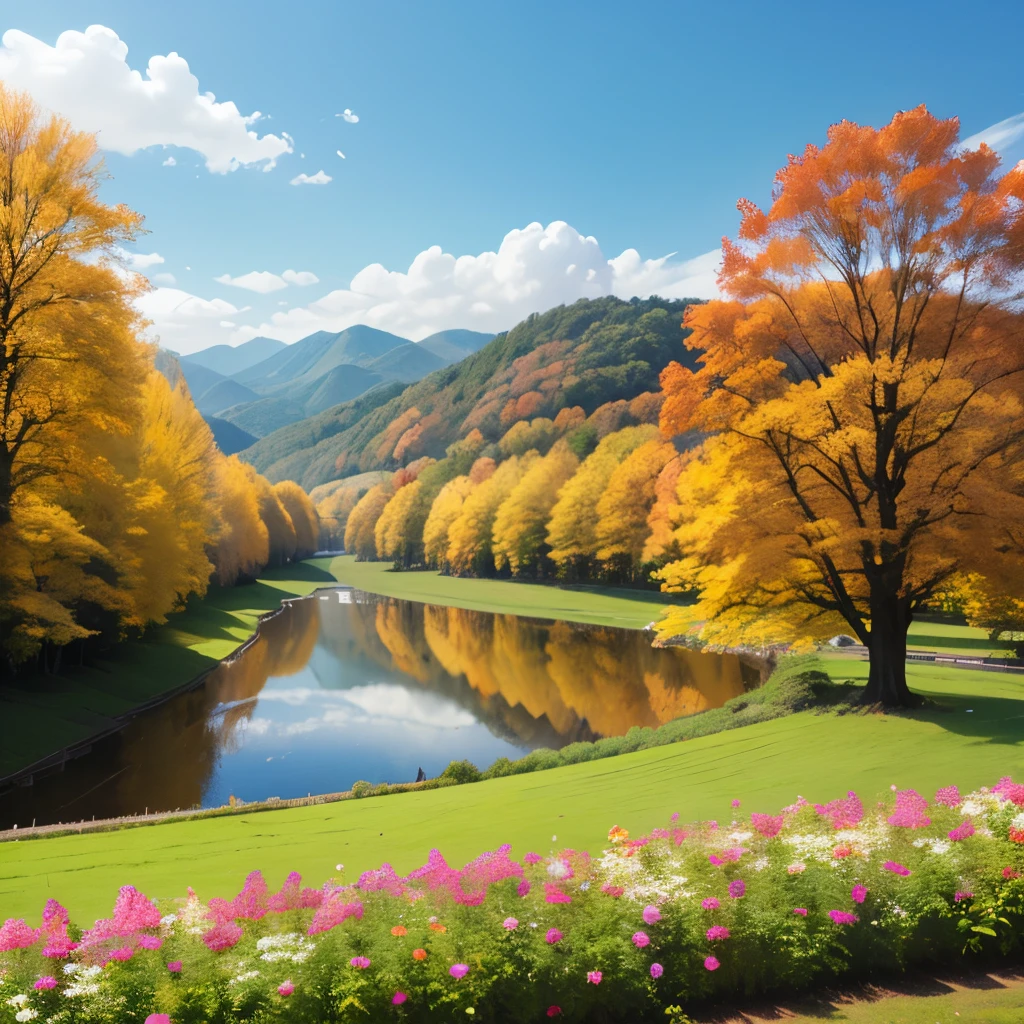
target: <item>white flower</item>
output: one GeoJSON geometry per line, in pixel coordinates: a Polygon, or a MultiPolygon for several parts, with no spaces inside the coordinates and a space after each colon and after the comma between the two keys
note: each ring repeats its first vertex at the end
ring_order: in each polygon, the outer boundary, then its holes
{"type": "Polygon", "coordinates": [[[590,889],[591,883],[588,881],[584,881],[580,886],[581,891],[586,891],[590,889]]]}
{"type": "Polygon", "coordinates": [[[728,838],[737,843],[744,843],[753,837],[753,832],[747,831],[736,831],[729,833],[728,838]]]}
{"type": "Polygon", "coordinates": [[[30,1021],[38,1017],[38,1011],[30,1008],[25,1008],[15,1014],[15,1020],[19,1022],[25,1022],[30,1021]]]}
{"type": "Polygon", "coordinates": [[[100,985],[96,984],[83,984],[79,983],[71,986],[63,990],[63,994],[68,997],[73,997],[93,995],[99,992],[100,985]]]}
{"type": "Polygon", "coordinates": [[[62,969],[65,974],[72,975],[78,972],[81,968],[80,964],[74,962],[70,962],[65,964],[62,969]]]}
{"type": "Polygon", "coordinates": [[[770,863],[768,857],[762,857],[753,863],[753,868],[757,871],[762,871],[769,867],[770,863]]]}
{"type": "Polygon", "coordinates": [[[13,1007],[23,1007],[28,1001],[28,995],[20,993],[6,1000],[6,1004],[13,1007]]]}
{"type": "Polygon", "coordinates": [[[553,879],[564,879],[568,874],[570,869],[568,865],[563,861],[559,859],[555,859],[548,865],[547,872],[553,879]]]}
{"type": "Polygon", "coordinates": [[[1011,820],[1010,825],[1015,828],[1019,829],[1024,828],[1024,812],[1018,814],[1013,818],[1011,820]]]}
{"type": "Polygon", "coordinates": [[[161,925],[167,926],[171,926],[176,922],[177,918],[177,914],[172,913],[162,917],[160,921],[161,925]]]}
{"type": "Polygon", "coordinates": [[[252,970],[238,975],[230,980],[229,984],[239,984],[251,980],[260,976],[258,970],[252,970]]]}
{"type": "Polygon", "coordinates": [[[948,853],[952,845],[950,841],[939,839],[932,839],[929,842],[931,852],[938,855],[942,855],[948,853]]]}
{"type": "Polygon", "coordinates": [[[102,972],[102,968],[96,965],[94,965],[82,969],[81,973],[84,978],[93,978],[98,976],[102,972]]]}

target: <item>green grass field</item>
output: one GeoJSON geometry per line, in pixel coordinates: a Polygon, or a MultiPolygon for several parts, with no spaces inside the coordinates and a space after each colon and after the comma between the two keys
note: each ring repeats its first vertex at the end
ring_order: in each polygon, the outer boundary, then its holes
{"type": "MultiPolygon", "coordinates": [[[[386,860],[403,872],[423,862],[432,845],[459,864],[506,841],[519,853],[565,846],[598,850],[614,823],[635,831],[650,829],[678,810],[684,819],[728,816],[730,799],[740,797],[748,810],[773,810],[800,796],[824,801],[854,788],[866,798],[884,794],[892,783],[929,792],[954,781],[962,788],[994,783],[1002,774],[1024,775],[1024,680],[1015,675],[910,665],[913,688],[931,694],[940,706],[910,715],[816,715],[809,712],[716,735],[600,761],[470,785],[324,805],[0,844],[0,918],[26,915],[37,920],[46,897],[58,897],[83,921],[108,912],[119,886],[130,882],[156,898],[181,896],[190,884],[204,897],[234,894],[248,871],[259,867],[276,887],[289,870],[299,870],[310,884],[321,884],[343,862],[347,879],[386,860]]],[[[860,661],[828,660],[837,678],[863,678],[867,666],[860,661]]]]}

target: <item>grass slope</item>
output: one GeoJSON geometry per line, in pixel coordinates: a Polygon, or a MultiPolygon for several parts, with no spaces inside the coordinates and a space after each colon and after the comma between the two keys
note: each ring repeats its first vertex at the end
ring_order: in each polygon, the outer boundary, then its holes
{"type": "Polygon", "coordinates": [[[567,586],[507,580],[467,579],[440,575],[434,572],[393,572],[389,562],[357,562],[353,556],[338,556],[329,562],[330,571],[340,582],[377,594],[468,609],[559,619],[602,625],[641,628],[661,617],[669,603],[676,603],[672,596],[653,591],[587,585],[567,586]]]}
{"type": "MultiPolygon", "coordinates": [[[[639,832],[661,824],[676,810],[687,820],[700,817],[728,819],[730,799],[741,797],[747,809],[775,810],[801,794],[814,801],[831,799],[853,788],[867,798],[883,794],[892,783],[930,793],[953,781],[965,789],[991,783],[1004,774],[1024,774],[1024,680],[1012,675],[911,665],[911,685],[941,701],[941,707],[907,716],[800,714],[728,732],[594,762],[463,786],[322,805],[0,845],[0,918],[27,915],[36,921],[47,896],[60,897],[80,922],[108,912],[119,886],[130,882],[156,898],[180,896],[190,884],[204,897],[235,894],[248,871],[259,867],[276,887],[290,870],[299,870],[311,885],[321,883],[342,862],[347,880],[387,860],[402,872],[422,863],[434,845],[459,865],[484,850],[510,841],[516,854],[559,846],[601,850],[609,827],[617,823],[639,832]]],[[[836,659],[827,665],[841,678],[863,674],[864,664],[836,659]]]]}

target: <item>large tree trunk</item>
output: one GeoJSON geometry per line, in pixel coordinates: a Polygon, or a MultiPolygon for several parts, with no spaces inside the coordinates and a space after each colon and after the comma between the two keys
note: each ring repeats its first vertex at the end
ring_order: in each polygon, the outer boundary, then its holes
{"type": "Polygon", "coordinates": [[[863,702],[894,707],[914,707],[920,705],[920,699],[909,690],[906,680],[907,635],[912,616],[906,602],[884,592],[871,594],[871,631],[868,639],[869,659],[869,679],[863,695],[863,702]]]}

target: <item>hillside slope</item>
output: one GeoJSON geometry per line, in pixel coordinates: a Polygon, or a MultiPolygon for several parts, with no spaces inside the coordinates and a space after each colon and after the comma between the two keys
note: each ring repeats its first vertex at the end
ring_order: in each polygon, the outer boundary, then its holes
{"type": "Polygon", "coordinates": [[[447,446],[477,428],[487,441],[497,441],[514,422],[540,416],[554,416],[562,408],[580,406],[588,416],[599,407],[658,389],[658,373],[673,359],[692,364],[694,357],[683,345],[682,314],[691,301],[605,299],[585,300],[532,316],[461,362],[437,371],[383,401],[384,389],[377,389],[358,416],[352,402],[266,436],[242,456],[272,480],[293,479],[309,488],[346,474],[391,468],[422,455],[441,457],[447,446]]]}
{"type": "Polygon", "coordinates": [[[224,376],[232,376],[268,358],[285,347],[285,343],[278,340],[259,336],[237,346],[223,344],[214,346],[180,358],[183,363],[190,363],[203,366],[224,376]]]}

